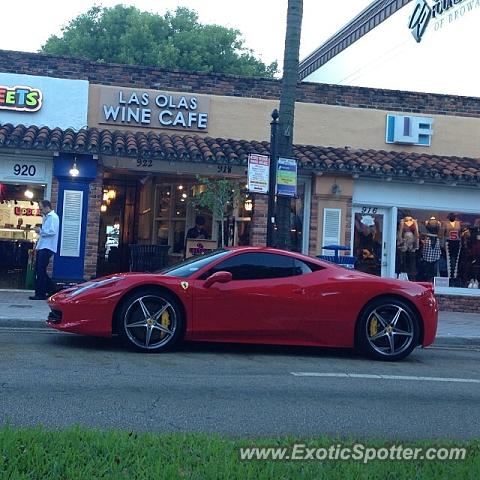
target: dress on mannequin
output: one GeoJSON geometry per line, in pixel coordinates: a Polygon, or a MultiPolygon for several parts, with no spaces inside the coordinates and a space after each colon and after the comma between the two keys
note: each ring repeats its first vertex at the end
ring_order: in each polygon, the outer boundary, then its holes
{"type": "Polygon", "coordinates": [[[458,275],[458,269],[461,250],[461,222],[457,220],[455,214],[450,213],[448,217],[448,220],[443,223],[443,237],[445,240],[445,248],[447,263],[448,278],[457,279],[458,275]]]}
{"type": "Polygon", "coordinates": [[[480,218],[477,218],[472,226],[468,229],[466,237],[466,245],[468,253],[467,268],[467,277],[470,281],[471,288],[477,288],[474,283],[476,282],[477,287],[480,280],[480,218]]]}
{"type": "Polygon", "coordinates": [[[403,219],[400,222],[397,237],[397,243],[400,253],[399,260],[400,260],[399,264],[400,272],[404,272],[408,274],[409,279],[414,279],[416,275],[416,252],[419,248],[419,234],[418,223],[416,219],[409,215],[405,215],[403,219]]]}
{"type": "Polygon", "coordinates": [[[441,250],[439,234],[440,234],[441,224],[433,215],[430,219],[425,222],[425,226],[427,231],[422,250],[422,256],[425,266],[425,275],[428,280],[432,280],[436,273],[437,262],[441,257],[441,250]]]}

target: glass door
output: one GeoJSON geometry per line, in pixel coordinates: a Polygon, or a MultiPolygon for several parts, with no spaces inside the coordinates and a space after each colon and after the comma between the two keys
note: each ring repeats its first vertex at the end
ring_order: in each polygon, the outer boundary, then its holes
{"type": "Polygon", "coordinates": [[[372,206],[353,207],[353,253],[356,258],[356,269],[363,272],[383,277],[388,275],[388,231],[387,211],[381,208],[372,206]]]}

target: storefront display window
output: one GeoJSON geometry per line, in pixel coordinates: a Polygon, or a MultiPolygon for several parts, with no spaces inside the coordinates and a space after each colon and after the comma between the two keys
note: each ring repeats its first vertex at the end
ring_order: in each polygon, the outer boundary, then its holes
{"type": "MultiPolygon", "coordinates": [[[[167,245],[171,246],[169,253],[180,256],[184,254],[186,229],[189,228],[194,221],[195,215],[194,206],[192,202],[193,183],[184,182],[175,184],[157,184],[155,191],[155,201],[156,208],[154,233],[156,234],[155,243],[159,245],[167,245]]],[[[211,232],[212,225],[211,214],[201,212],[205,219],[207,231],[211,232]]]]}
{"type": "Polygon", "coordinates": [[[0,186],[0,288],[32,288],[33,284],[34,247],[37,237],[34,228],[42,225],[42,218],[38,205],[38,201],[44,198],[44,186],[2,184],[0,186]]]}
{"type": "Polygon", "coordinates": [[[396,274],[403,278],[415,281],[436,281],[447,287],[465,288],[478,288],[478,283],[480,279],[480,215],[444,211],[399,209],[397,219],[396,274]]]}
{"type": "Polygon", "coordinates": [[[356,258],[355,268],[366,273],[380,276],[382,273],[382,246],[384,215],[378,208],[363,207],[361,212],[354,213],[354,246],[353,251],[356,258]]]}

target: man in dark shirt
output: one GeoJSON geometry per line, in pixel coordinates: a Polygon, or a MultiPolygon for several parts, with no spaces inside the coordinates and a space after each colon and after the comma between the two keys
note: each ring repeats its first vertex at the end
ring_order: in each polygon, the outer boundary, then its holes
{"type": "Polygon", "coordinates": [[[191,238],[196,239],[207,239],[208,235],[207,231],[203,228],[204,223],[205,225],[205,220],[203,216],[198,215],[195,220],[195,226],[189,229],[187,232],[186,238],[189,239],[191,238]]]}

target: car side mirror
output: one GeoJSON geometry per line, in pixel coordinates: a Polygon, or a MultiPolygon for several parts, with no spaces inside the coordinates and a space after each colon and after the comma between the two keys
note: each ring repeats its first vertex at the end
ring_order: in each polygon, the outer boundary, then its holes
{"type": "Polygon", "coordinates": [[[232,281],[232,275],[230,272],[224,271],[220,271],[215,273],[210,276],[205,280],[204,285],[205,288],[209,288],[211,286],[215,283],[227,283],[231,281],[232,281]]]}

